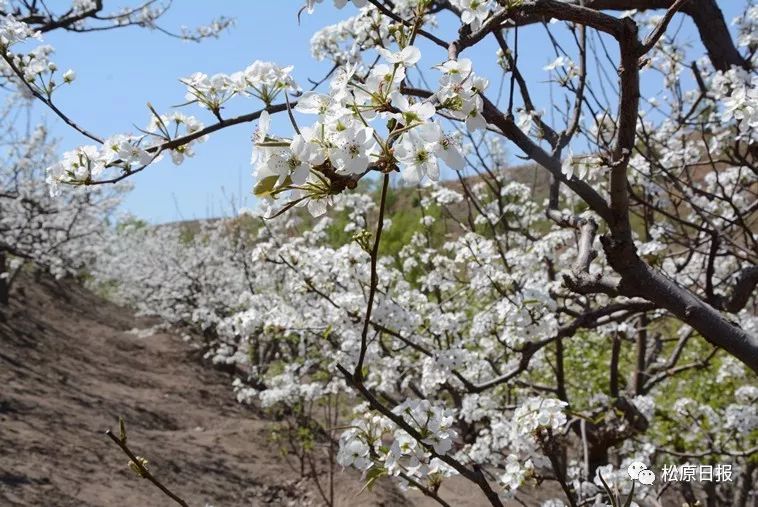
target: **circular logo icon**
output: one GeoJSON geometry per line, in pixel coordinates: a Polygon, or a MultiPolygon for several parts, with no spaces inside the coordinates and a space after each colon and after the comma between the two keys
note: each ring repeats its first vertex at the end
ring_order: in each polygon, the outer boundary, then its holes
{"type": "Polygon", "coordinates": [[[655,474],[650,470],[644,470],[639,473],[638,480],[641,484],[648,485],[652,485],[655,480],[655,474]]]}
{"type": "Polygon", "coordinates": [[[629,465],[628,469],[628,473],[631,479],[638,480],[639,474],[643,471],[647,469],[647,467],[643,462],[635,461],[629,465]]]}

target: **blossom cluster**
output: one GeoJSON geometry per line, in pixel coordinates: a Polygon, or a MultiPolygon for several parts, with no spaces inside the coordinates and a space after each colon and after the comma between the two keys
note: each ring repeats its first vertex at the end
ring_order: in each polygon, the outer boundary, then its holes
{"type": "Polygon", "coordinates": [[[40,34],[31,28],[27,23],[17,20],[13,15],[8,14],[0,16],[0,47],[4,52],[11,46],[24,41],[30,38],[40,38],[40,34]]]}
{"type": "Polygon", "coordinates": [[[455,432],[450,428],[453,420],[449,412],[424,400],[407,400],[392,410],[421,435],[421,441],[413,437],[386,417],[374,415],[368,412],[351,422],[350,428],[340,436],[340,444],[337,460],[342,466],[355,468],[365,472],[370,469],[381,470],[388,475],[396,477],[404,475],[425,480],[437,480],[457,473],[439,458],[450,452],[455,432]]]}
{"type": "MultiPolygon", "coordinates": [[[[364,52],[372,48],[389,46],[395,39],[399,31],[393,20],[384,15],[364,0],[352,3],[359,7],[358,13],[319,30],[312,36],[310,44],[312,57],[319,61],[327,59],[341,65],[348,64],[362,64],[364,57],[364,52]]],[[[396,0],[394,4],[393,10],[404,19],[411,19],[418,14],[419,8],[427,0],[396,0]]],[[[424,14],[424,24],[433,26],[436,22],[435,16],[428,14],[424,14]]],[[[306,8],[312,13],[315,0],[307,2],[306,8]]],[[[347,2],[338,1],[334,4],[339,8],[344,7],[347,2]]]]}
{"type": "Polygon", "coordinates": [[[457,137],[445,133],[440,123],[434,120],[435,114],[443,111],[465,123],[469,131],[483,129],[486,125],[481,113],[483,105],[479,94],[486,89],[488,82],[474,74],[470,60],[448,61],[438,67],[441,72],[440,87],[431,99],[412,99],[400,91],[407,69],[415,65],[421,57],[418,48],[408,45],[397,51],[376,48],[386,63],[375,65],[365,77],[358,76],[356,67],[344,67],[332,81],[329,94],[305,92],[294,109],[300,113],[318,115],[318,121],[311,126],[298,128],[298,133],[290,139],[270,135],[268,115],[263,114],[255,136],[256,150],[253,159],[255,164],[256,194],[269,204],[269,214],[279,207],[276,202],[282,193],[288,194],[286,203],[306,204],[315,216],[324,212],[328,201],[340,188],[337,184],[351,179],[355,181],[371,170],[387,172],[399,165],[402,178],[409,184],[419,183],[426,177],[436,182],[440,176],[439,159],[453,169],[462,170],[465,164],[457,137]],[[389,132],[382,137],[380,126],[371,126],[381,121],[389,132]]]}
{"type": "MultiPolygon", "coordinates": [[[[339,437],[338,464],[360,470],[367,479],[387,475],[406,488],[413,482],[433,486],[456,472],[440,458],[445,457],[493,469],[503,495],[516,495],[529,484],[550,474],[544,450],[570,439],[568,408],[564,401],[510,384],[497,384],[503,372],[518,368],[523,356],[518,351],[552,338],[567,320],[558,308],[581,304],[557,282],[550,280],[544,258],[557,265],[569,262],[576,254],[572,232],[557,228],[535,242],[505,229],[494,240],[478,233],[459,231],[442,244],[430,244],[428,233],[446,223],[440,210],[452,214],[465,198],[450,186],[436,185],[426,191],[421,203],[426,211],[411,239],[391,258],[379,258],[377,269],[381,277],[371,323],[386,331],[370,342],[365,357],[366,387],[377,394],[404,401],[390,408],[406,427],[354,400],[356,415],[339,437]],[[468,392],[461,379],[478,386],[494,386],[478,393],[468,392]],[[446,393],[452,388],[463,395],[459,403],[452,404],[446,393]],[[507,240],[511,248],[501,256],[499,248],[507,240]],[[508,393],[518,393],[514,403],[508,401],[508,393]]],[[[361,320],[355,318],[365,307],[368,253],[350,237],[366,228],[377,209],[372,197],[358,193],[336,195],[333,210],[303,230],[302,215],[289,214],[258,228],[252,225],[250,216],[203,224],[200,228],[124,226],[102,253],[93,277],[114,288],[119,299],[189,329],[212,362],[234,367],[239,373],[234,385],[239,401],[258,404],[269,409],[317,404],[335,393],[349,400],[352,390],[336,372],[338,365],[353,369],[360,351],[361,320]],[[329,243],[336,233],[346,235],[345,243],[329,243]]],[[[530,187],[509,181],[495,199],[483,183],[471,189],[489,220],[506,222],[513,231],[526,230],[543,216],[529,201],[530,187]]],[[[754,424],[750,388],[729,394],[730,403],[718,409],[703,427],[718,428],[724,442],[754,424]]],[[[603,351],[606,338],[620,332],[634,333],[633,324],[608,323],[567,343],[583,361],[568,373],[572,377],[596,367],[585,356],[603,351]]],[[[651,458],[656,446],[672,445],[663,437],[644,436],[639,442],[627,441],[621,449],[625,462],[651,458]]],[[[599,495],[602,489],[585,473],[580,455],[568,463],[569,479],[585,499],[599,495]]],[[[589,419],[613,412],[613,400],[596,387],[590,399],[571,408],[589,419]]],[[[633,404],[652,425],[667,390],[687,383],[665,384],[649,396],[634,397],[633,404]]],[[[551,372],[551,356],[537,351],[524,375],[546,376],[551,372]]],[[[684,443],[698,453],[697,437],[684,443]]],[[[623,482],[625,470],[622,466],[616,475],[623,482]]],[[[615,470],[602,476],[613,482],[615,470]]],[[[394,219],[385,224],[392,235],[394,219]]]]}
{"type": "Polygon", "coordinates": [[[195,102],[202,107],[218,114],[223,104],[236,95],[251,96],[257,97],[267,105],[271,104],[282,91],[293,93],[299,90],[291,74],[293,66],[281,67],[269,62],[255,61],[243,71],[239,71],[229,75],[225,74],[217,74],[210,76],[198,72],[180,81],[187,86],[186,98],[190,103],[195,102]]]}
{"type": "MultiPolygon", "coordinates": [[[[193,117],[178,113],[167,115],[154,116],[143,135],[137,136],[125,134],[118,134],[103,141],[102,145],[86,145],[65,153],[61,160],[47,168],[47,181],[52,195],[61,195],[61,184],[74,185],[89,185],[99,179],[108,168],[116,167],[124,174],[128,174],[157,160],[162,154],[162,142],[181,136],[191,135],[201,130],[204,125],[193,117]]],[[[192,141],[184,143],[169,150],[173,163],[179,165],[188,157],[194,156],[193,145],[206,140],[203,135],[192,141]]]]}
{"type": "Polygon", "coordinates": [[[51,198],[44,180],[44,167],[55,159],[57,147],[44,126],[37,126],[27,136],[11,127],[5,131],[3,139],[5,151],[0,171],[0,251],[10,256],[8,271],[5,265],[1,266],[0,279],[6,284],[13,280],[21,268],[32,262],[39,268],[59,277],[79,273],[93,262],[108,234],[107,218],[113,215],[129,185],[123,184],[87,192],[78,191],[70,192],[60,198],[51,198]]]}
{"type": "Polygon", "coordinates": [[[24,53],[16,53],[11,49],[31,39],[42,41],[40,32],[35,30],[26,23],[16,19],[12,14],[0,15],[0,54],[2,58],[0,62],[0,75],[4,79],[14,83],[20,95],[29,98],[32,90],[48,97],[59,87],[73,82],[75,75],[72,70],[67,70],[57,82],[56,78],[57,66],[50,58],[54,51],[52,46],[45,44],[35,46],[24,53]]]}

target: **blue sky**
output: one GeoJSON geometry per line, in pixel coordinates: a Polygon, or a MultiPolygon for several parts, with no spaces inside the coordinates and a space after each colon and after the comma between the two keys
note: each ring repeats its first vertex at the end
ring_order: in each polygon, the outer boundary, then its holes
{"type": "MultiPolygon", "coordinates": [[[[197,44],[170,38],[156,31],[132,28],[85,34],[58,32],[47,35],[45,41],[56,48],[54,60],[61,69],[73,68],[78,75],[75,83],[56,92],[56,103],[84,127],[104,136],[124,132],[135,132],[134,125],[144,127],[150,118],[145,105],[149,100],[160,112],[169,111],[172,106],[184,102],[184,87],[177,80],[196,71],[230,73],[244,68],[257,58],[295,67],[295,77],[304,88],[308,78],[319,79],[329,70],[329,62],[315,62],[310,55],[309,39],[317,29],[353,14],[353,8],[334,9],[329,0],[321,4],[313,15],[302,14],[300,24],[296,18],[301,0],[264,1],[220,0],[209,2],[178,0],[160,24],[167,29],[204,24],[220,15],[235,18],[236,25],[220,37],[197,44]]],[[[214,134],[206,143],[196,146],[196,156],[177,168],[167,159],[131,178],[134,188],[123,204],[122,209],[154,222],[217,216],[230,210],[229,201],[251,207],[255,203],[251,197],[250,137],[255,125],[246,124],[214,134]]],[[[550,90],[543,67],[556,58],[541,27],[534,27],[520,33],[521,57],[520,66],[528,81],[539,83],[532,98],[536,104],[549,104],[550,90]]],[[[497,94],[499,74],[494,63],[495,42],[489,41],[464,54],[475,61],[477,72],[491,78],[491,97],[497,94]]],[[[63,151],[88,141],[48,114],[47,122],[63,151]]],[[[419,43],[424,57],[420,63],[427,68],[444,60],[445,54],[440,49],[419,43]]],[[[258,110],[260,103],[238,97],[230,107],[229,114],[258,110]]],[[[205,111],[191,105],[183,110],[209,124],[214,119],[205,111]]],[[[742,1],[720,1],[730,21],[742,1]]],[[[454,25],[443,17],[440,28],[448,41],[454,34],[454,25]]],[[[682,34],[697,44],[690,22],[686,20],[682,34]]],[[[427,72],[427,78],[436,79],[434,72],[427,72]]],[[[284,123],[280,120],[279,126],[285,134],[284,123]]]]}

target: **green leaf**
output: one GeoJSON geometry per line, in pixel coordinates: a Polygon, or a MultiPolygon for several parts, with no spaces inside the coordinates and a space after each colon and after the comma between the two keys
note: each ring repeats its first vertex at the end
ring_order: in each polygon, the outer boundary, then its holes
{"type": "Polygon", "coordinates": [[[119,416],[119,438],[121,442],[125,444],[127,440],[127,436],[125,427],[125,423],[123,417],[119,416]]]}
{"type": "Polygon", "coordinates": [[[165,124],[162,119],[160,114],[158,113],[150,102],[147,102],[147,107],[154,116],[155,117],[160,130],[164,134],[167,139],[170,138],[170,134],[165,124]]]}
{"type": "Polygon", "coordinates": [[[615,497],[612,490],[610,488],[602,476],[602,475],[598,470],[598,476],[606,492],[607,493],[612,505],[612,507],[618,507],[615,497]]]}
{"type": "Polygon", "coordinates": [[[624,505],[624,507],[630,507],[631,504],[633,500],[633,496],[635,483],[633,480],[632,485],[632,487],[630,491],[629,495],[624,505]]]}
{"type": "Polygon", "coordinates": [[[253,192],[256,197],[264,197],[270,195],[274,189],[275,185],[279,178],[278,174],[264,177],[264,178],[257,183],[254,188],[253,192]]]}
{"type": "Polygon", "coordinates": [[[368,489],[370,492],[378,480],[382,477],[387,475],[386,469],[382,467],[373,467],[368,470],[366,476],[367,481],[359,494],[368,489]]]}

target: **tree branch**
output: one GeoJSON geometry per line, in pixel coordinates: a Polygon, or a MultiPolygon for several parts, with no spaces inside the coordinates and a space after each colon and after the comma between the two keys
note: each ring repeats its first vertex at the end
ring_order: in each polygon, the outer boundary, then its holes
{"type": "Polygon", "coordinates": [[[685,3],[690,0],[676,0],[666,12],[661,20],[653,31],[649,35],[643,43],[640,49],[640,56],[644,55],[650,51],[665,32],[669,24],[675,13],[679,11],[685,3]]]}
{"type": "Polygon", "coordinates": [[[722,309],[731,313],[736,313],[744,308],[753,294],[758,281],[758,266],[750,266],[741,270],[738,275],[730,297],[727,299],[722,297],[719,305],[722,309]]]}
{"type": "Polygon", "coordinates": [[[175,502],[183,507],[188,507],[188,504],[182,499],[171,491],[153,476],[142,463],[140,459],[133,453],[127,445],[124,439],[116,437],[109,428],[105,433],[110,439],[114,441],[129,458],[136,468],[139,476],[148,480],[175,502]]]}

